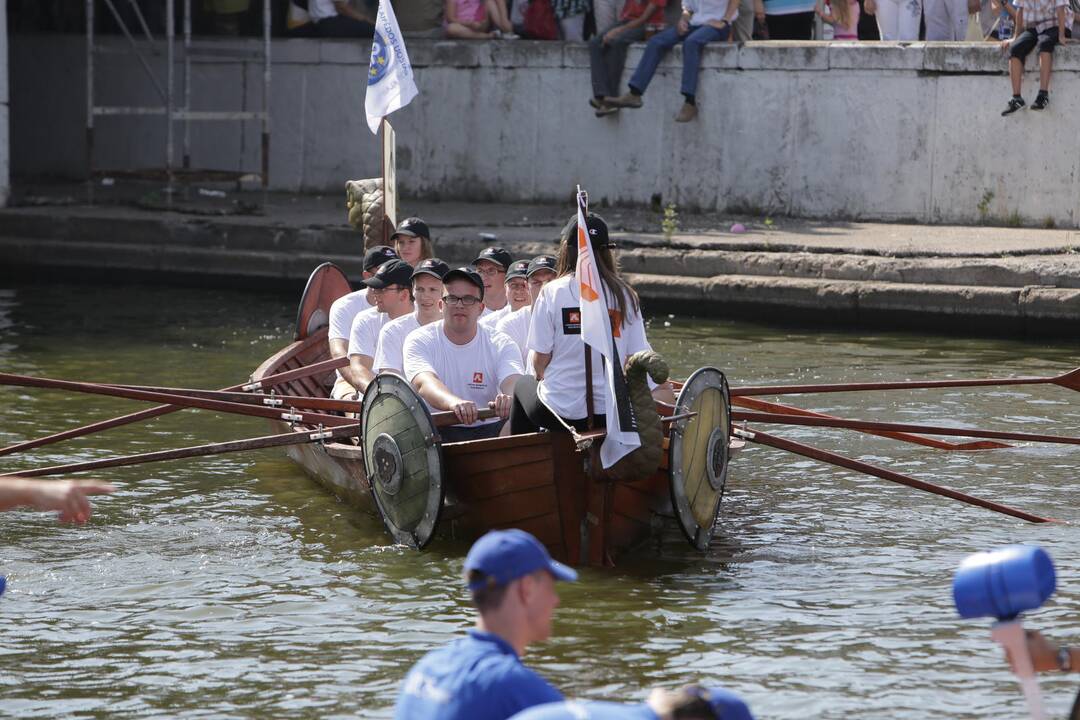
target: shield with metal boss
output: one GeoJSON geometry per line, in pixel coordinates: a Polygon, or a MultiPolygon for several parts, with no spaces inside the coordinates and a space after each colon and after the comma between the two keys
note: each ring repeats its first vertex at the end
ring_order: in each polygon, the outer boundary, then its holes
{"type": "Polygon", "coordinates": [[[685,382],[677,399],[674,414],[697,413],[693,416],[672,423],[669,446],[669,478],[673,508],[681,529],[692,545],[701,550],[707,549],[713,535],[726,482],[729,454],[729,440],[731,431],[730,394],[724,374],[715,368],[707,367],[696,370],[685,382]]]}
{"type": "Polygon", "coordinates": [[[396,374],[383,373],[376,376],[365,392],[362,413],[364,432],[362,442],[365,466],[372,492],[383,523],[396,542],[420,549],[430,542],[437,526],[444,496],[442,451],[434,424],[425,404],[409,383],[396,374]]]}

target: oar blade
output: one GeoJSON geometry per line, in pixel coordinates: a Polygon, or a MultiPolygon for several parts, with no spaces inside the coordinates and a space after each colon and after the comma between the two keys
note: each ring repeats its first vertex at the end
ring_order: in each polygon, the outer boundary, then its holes
{"type": "Polygon", "coordinates": [[[1021,510],[924,481],[890,470],[829,451],[756,430],[735,429],[734,434],[738,437],[753,442],[770,446],[841,467],[857,471],[924,491],[946,497],[1034,523],[1061,522],[1057,520],[1040,516],[1021,510]]]}
{"type": "Polygon", "coordinates": [[[1079,367],[1068,373],[1053,380],[1054,383],[1072,390],[1080,391],[1080,367],[1079,367]]]}

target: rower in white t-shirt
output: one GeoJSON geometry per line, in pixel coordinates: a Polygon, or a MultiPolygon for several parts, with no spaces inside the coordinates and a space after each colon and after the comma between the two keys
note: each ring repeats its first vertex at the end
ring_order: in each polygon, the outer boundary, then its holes
{"type": "MultiPolygon", "coordinates": [[[[532,308],[528,344],[534,376],[524,376],[515,388],[510,433],[534,432],[541,427],[551,430],[563,430],[560,418],[580,431],[588,427],[584,344],[581,337],[581,320],[579,286],[573,273],[577,260],[577,218],[564,227],[557,268],[561,275],[543,287],[532,308]]],[[[611,249],[606,223],[598,216],[590,214],[586,220],[593,252],[607,298],[618,355],[624,363],[634,353],[650,349],[636,292],[618,273],[611,249]]],[[[601,356],[593,350],[592,385],[594,423],[600,427],[604,421],[607,387],[601,356]]],[[[669,386],[664,390],[662,385],[654,396],[667,401],[673,400],[669,386]]]]}
{"type": "MultiPolygon", "coordinates": [[[[329,313],[328,341],[331,358],[347,358],[349,340],[352,324],[357,315],[363,312],[374,313],[378,312],[374,297],[365,285],[358,290],[347,294],[332,302],[329,313]]],[[[363,280],[370,278],[379,266],[389,260],[397,258],[397,254],[394,249],[384,245],[371,247],[366,253],[363,260],[363,280]]],[[[334,399],[342,399],[355,396],[356,388],[349,380],[358,380],[349,367],[345,366],[337,372],[337,379],[331,394],[334,399]]]]}
{"type": "Polygon", "coordinates": [[[513,313],[530,304],[526,275],[529,263],[526,259],[511,263],[507,270],[504,281],[504,289],[507,302],[501,310],[482,316],[479,324],[495,328],[497,322],[513,313]]]}
{"type": "Polygon", "coordinates": [[[372,370],[380,331],[385,322],[411,313],[413,309],[411,285],[412,267],[402,260],[395,259],[381,265],[374,275],[363,282],[374,292],[379,312],[373,314],[363,313],[357,316],[351,329],[348,352],[351,370],[356,379],[350,383],[362,394],[376,374],[372,370]]]}
{"type": "Polygon", "coordinates": [[[435,410],[453,410],[461,424],[439,430],[445,442],[452,442],[496,437],[509,413],[511,400],[510,393],[523,371],[518,350],[508,338],[478,324],[478,319],[483,309],[484,286],[482,278],[470,266],[452,270],[444,277],[444,319],[422,327],[410,333],[405,342],[403,356],[405,375],[428,405],[435,410]],[[478,420],[478,410],[488,408],[493,403],[498,418],[478,420]]]}
{"type": "MultiPolygon", "coordinates": [[[[495,326],[496,331],[506,335],[515,342],[522,354],[522,360],[528,373],[530,367],[527,362],[528,356],[527,342],[531,315],[531,307],[543,286],[555,277],[555,258],[548,255],[541,255],[526,263],[525,277],[528,302],[511,313],[499,319],[495,326]]],[[[516,288],[510,286],[511,276],[514,272],[515,262],[507,276],[508,296],[514,303],[516,288]]],[[[485,323],[483,318],[481,324],[485,323]]]]}
{"type": "Polygon", "coordinates": [[[442,319],[442,298],[444,291],[442,279],[449,270],[448,264],[437,258],[422,260],[415,268],[412,275],[412,285],[415,307],[413,312],[387,322],[379,332],[378,343],[373,368],[377,372],[392,371],[404,375],[403,350],[405,339],[413,330],[442,319]]]}
{"type": "Polygon", "coordinates": [[[513,260],[509,252],[499,246],[492,246],[482,250],[472,264],[478,274],[482,277],[484,284],[484,310],[481,316],[486,317],[496,314],[503,310],[507,304],[506,292],[504,284],[505,276],[513,260]]]}

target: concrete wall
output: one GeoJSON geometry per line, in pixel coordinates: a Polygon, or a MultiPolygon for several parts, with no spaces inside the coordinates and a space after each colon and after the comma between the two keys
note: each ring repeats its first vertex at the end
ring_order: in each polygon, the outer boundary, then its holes
{"type": "MultiPolygon", "coordinates": [[[[415,39],[408,44],[422,94],[392,119],[398,132],[399,183],[403,192],[432,198],[569,201],[575,182],[587,187],[594,202],[647,203],[655,195],[684,206],[824,217],[966,223],[987,219],[1074,227],[1080,217],[1080,156],[1074,136],[1080,103],[1080,50],[1060,47],[1055,59],[1052,106],[1043,114],[1026,110],[1006,119],[998,115],[1009,95],[1003,57],[994,44],[889,44],[757,43],[712,47],[705,53],[699,91],[700,119],[687,125],[674,124],[681,56],[677,49],[661,69],[646,95],[645,108],[598,120],[585,103],[590,94],[587,46],[525,42],[446,42],[415,39]]],[[[379,148],[366,127],[363,105],[368,44],[354,41],[280,40],[273,47],[271,183],[275,188],[340,192],[345,179],[377,174],[379,148]]],[[[84,40],[75,36],[18,36],[12,38],[12,164],[16,174],[79,177],[84,172],[84,40]]],[[[102,167],[162,166],[164,153],[163,120],[99,119],[96,162],[102,167]]],[[[218,61],[195,66],[196,108],[258,108],[262,91],[258,62],[218,61]]],[[[259,127],[202,123],[194,131],[194,165],[234,169],[258,167],[259,127]]],[[[102,56],[97,87],[104,102],[151,102],[151,87],[133,57],[102,56]]],[[[1028,74],[1026,95],[1034,97],[1035,76],[1028,74]]],[[[630,66],[641,56],[639,46],[629,53],[630,66]]]]}

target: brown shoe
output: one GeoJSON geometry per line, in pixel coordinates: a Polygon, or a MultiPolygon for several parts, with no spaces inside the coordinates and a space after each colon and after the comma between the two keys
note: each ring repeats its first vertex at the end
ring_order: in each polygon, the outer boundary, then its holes
{"type": "Polygon", "coordinates": [[[697,117],[698,112],[696,104],[684,103],[675,117],[676,122],[684,123],[692,121],[697,117]]]}
{"type": "Polygon", "coordinates": [[[608,99],[609,105],[622,108],[641,108],[643,104],[642,96],[631,93],[626,94],[608,99]]]}
{"type": "Polygon", "coordinates": [[[592,108],[596,110],[600,110],[606,103],[606,99],[602,100],[598,99],[594,97],[590,97],[589,104],[592,108]]]}
{"type": "Polygon", "coordinates": [[[595,116],[599,118],[614,114],[619,112],[620,108],[607,103],[603,103],[595,109],[595,116]]]}

